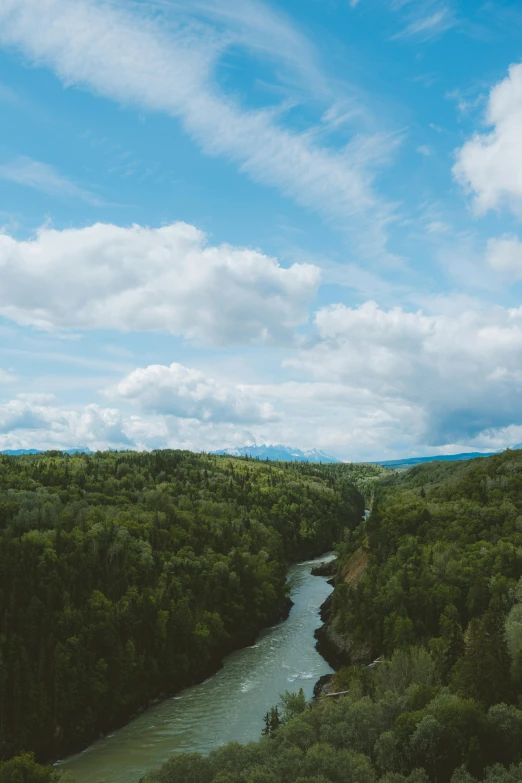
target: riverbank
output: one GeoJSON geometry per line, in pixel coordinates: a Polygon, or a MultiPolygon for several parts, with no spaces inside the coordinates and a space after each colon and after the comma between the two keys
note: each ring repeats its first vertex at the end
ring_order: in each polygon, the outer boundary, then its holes
{"type": "MultiPolygon", "coordinates": [[[[228,639],[219,652],[209,662],[208,666],[195,676],[189,679],[179,688],[169,691],[162,691],[150,698],[137,708],[130,710],[106,730],[91,735],[90,739],[70,748],[68,755],[74,755],[85,751],[95,742],[113,734],[152,708],[171,698],[175,698],[180,693],[188,688],[200,685],[221,670],[227,657],[235,652],[254,645],[260,633],[269,628],[286,620],[293,606],[293,601],[286,595],[283,600],[276,605],[262,624],[257,629],[239,633],[228,639]]],[[[48,759],[43,763],[60,764],[60,759],[48,759]]]]}
{"type": "Polygon", "coordinates": [[[177,751],[199,751],[205,753],[228,741],[245,742],[258,740],[261,735],[264,714],[280,700],[279,695],[288,689],[297,690],[302,686],[307,699],[312,699],[314,683],[323,675],[332,673],[332,669],[315,649],[314,631],[319,623],[319,609],[332,589],[325,577],[311,577],[311,569],[328,558],[324,557],[292,566],[289,570],[289,596],[293,604],[285,621],[261,631],[254,643],[233,652],[226,657],[221,668],[204,681],[150,707],[120,729],[99,740],[82,752],[63,761],[58,768],[70,771],[79,783],[97,783],[104,778],[115,783],[137,783],[146,772],[163,763],[177,751]]]}
{"type": "MultiPolygon", "coordinates": [[[[334,593],[332,592],[321,606],[320,613],[322,624],[314,633],[316,640],[316,649],[334,670],[347,666],[367,663],[370,658],[371,651],[368,645],[355,645],[349,635],[339,633],[336,628],[335,617],[333,613],[334,593]]],[[[349,589],[354,589],[363,577],[367,567],[367,556],[364,549],[360,548],[353,552],[339,574],[336,567],[336,577],[332,581],[335,590],[336,579],[348,585],[349,589]]]]}
{"type": "MultiPolygon", "coordinates": [[[[181,687],[167,691],[160,691],[139,706],[135,706],[127,712],[122,714],[119,720],[112,722],[110,727],[105,730],[94,733],[86,740],[68,748],[67,757],[85,752],[94,743],[107,737],[120,730],[134,720],[156,706],[169,699],[176,698],[178,694],[187,689],[203,683],[222,669],[225,659],[234,652],[252,646],[263,631],[286,620],[293,606],[293,602],[287,594],[266,617],[263,624],[254,629],[234,634],[222,646],[218,653],[212,657],[207,666],[196,675],[186,680],[181,687]]],[[[63,758],[44,758],[43,763],[57,765],[62,764],[63,758]]]]}

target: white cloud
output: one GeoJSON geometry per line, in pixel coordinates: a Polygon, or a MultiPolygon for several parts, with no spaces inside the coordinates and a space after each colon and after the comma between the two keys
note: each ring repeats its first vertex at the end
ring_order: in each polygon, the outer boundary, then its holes
{"type": "Polygon", "coordinates": [[[399,0],[392,0],[391,5],[392,9],[399,11],[406,21],[406,25],[400,32],[393,36],[394,39],[413,38],[423,41],[427,41],[440,35],[455,26],[456,22],[455,14],[449,5],[438,0],[399,0]]]}
{"type": "Polygon", "coordinates": [[[274,259],[253,250],[225,245],[209,246],[203,233],[183,222],[155,229],[136,226],[125,228],[104,223],[81,229],[55,230],[43,227],[32,240],[19,241],[7,235],[0,235],[0,314],[20,324],[46,329],[100,329],[160,331],[181,335],[196,342],[219,344],[287,338],[294,327],[306,319],[306,305],[315,292],[320,276],[318,268],[308,264],[297,264],[285,269],[274,259]]]}
{"type": "Polygon", "coordinates": [[[33,403],[36,405],[46,405],[57,402],[57,398],[54,394],[33,392],[27,392],[23,393],[19,393],[16,398],[24,402],[33,403]]]}
{"type": "Polygon", "coordinates": [[[385,401],[399,402],[415,411],[416,420],[423,423],[416,433],[416,440],[434,445],[469,440],[485,430],[521,423],[520,394],[522,390],[522,308],[509,310],[498,307],[487,311],[467,310],[454,317],[448,314],[426,315],[421,312],[409,313],[397,307],[388,311],[381,310],[373,301],[354,309],[336,305],[319,310],[316,316],[317,336],[289,365],[332,383],[340,383],[366,391],[385,401]]]}
{"type": "Polygon", "coordinates": [[[235,0],[193,0],[188,4],[182,0],[159,1],[159,5],[172,17],[175,13],[178,20],[180,15],[186,14],[189,20],[195,16],[200,17],[206,22],[210,21],[214,25],[220,25],[227,39],[228,44],[244,48],[248,51],[276,62],[280,73],[285,68],[285,78],[300,88],[313,93],[323,101],[331,92],[328,82],[322,74],[314,47],[310,42],[281,10],[258,0],[243,0],[239,3],[235,0]]]}
{"type": "Polygon", "coordinates": [[[18,430],[35,430],[48,429],[51,422],[42,415],[41,410],[30,404],[20,400],[14,400],[0,404],[0,435],[12,432],[18,430]]]}
{"type": "Polygon", "coordinates": [[[414,20],[400,33],[396,37],[419,37],[425,41],[432,37],[439,34],[454,25],[445,8],[428,16],[414,20]]]}
{"type": "MultiPolygon", "coordinates": [[[[517,378],[505,377],[503,385],[500,370],[490,370],[485,385],[490,396],[487,408],[483,406],[485,394],[473,396],[472,382],[465,386],[469,362],[461,368],[463,375],[444,376],[436,369],[429,374],[427,360],[412,373],[412,387],[420,379],[416,393],[401,392],[398,388],[386,390],[367,373],[361,380],[344,365],[345,358],[341,349],[336,357],[340,377],[335,381],[333,370],[325,380],[244,386],[224,391],[222,385],[204,380],[204,394],[197,399],[197,385],[190,380],[187,393],[179,393],[179,384],[161,383],[148,376],[126,378],[123,387],[130,393],[112,401],[136,404],[138,413],[93,404],[70,409],[44,400],[14,400],[0,405],[0,449],[88,447],[92,450],[112,448],[122,449],[185,448],[197,451],[244,445],[248,443],[282,443],[303,448],[319,447],[338,457],[352,460],[375,459],[498,448],[521,442],[522,423],[512,404],[518,404],[517,378]],[[235,401],[241,394],[242,404],[251,406],[255,415],[234,416],[235,401]],[[258,411],[277,410],[278,417],[261,417],[258,411]],[[466,409],[461,407],[463,395],[468,397],[466,409]],[[512,406],[503,419],[505,403],[512,406]],[[429,378],[422,380],[422,372],[428,372],[429,378]]],[[[330,350],[323,347],[321,354],[328,362],[330,350]]],[[[316,365],[316,376],[321,375],[320,358],[316,365]]],[[[366,341],[365,348],[371,350],[373,346],[366,341]]]]}
{"type": "Polygon", "coordinates": [[[396,400],[384,401],[371,393],[339,384],[319,383],[285,383],[273,385],[242,387],[242,396],[257,400],[257,421],[226,420],[232,417],[223,404],[221,410],[213,399],[198,411],[179,410],[180,416],[171,415],[172,407],[165,403],[166,413],[157,413],[146,409],[150,401],[141,387],[141,397],[130,401],[140,404],[140,413],[124,413],[116,408],[108,408],[93,404],[73,409],[46,402],[14,400],[0,404],[0,449],[38,448],[42,449],[88,447],[92,450],[112,448],[122,449],[186,448],[194,451],[219,449],[254,442],[282,443],[309,449],[319,444],[334,454],[348,458],[377,457],[393,441],[395,447],[409,450],[418,430],[418,412],[396,400]],[[280,417],[259,418],[259,410],[271,411],[273,405],[282,411],[280,417]],[[204,418],[209,404],[214,406],[211,418],[204,418]],[[185,417],[186,412],[201,414],[201,419],[185,417]]]}
{"type": "MultiPolygon", "coordinates": [[[[291,132],[277,122],[278,110],[247,110],[221,92],[214,80],[214,68],[220,55],[234,36],[217,35],[215,30],[203,25],[180,24],[170,19],[163,25],[146,14],[148,4],[128,4],[89,0],[4,0],[0,6],[0,43],[20,48],[31,61],[51,67],[66,85],[75,85],[112,99],[179,117],[185,128],[207,154],[224,156],[234,161],[256,181],[273,186],[303,205],[328,216],[343,219],[366,214],[375,228],[378,222],[383,226],[389,216],[389,209],[379,202],[371,188],[372,174],[366,167],[367,160],[358,158],[358,146],[337,151],[314,143],[313,134],[291,132]]],[[[263,30],[258,43],[260,49],[267,48],[268,30],[275,27],[272,19],[267,25],[265,16],[263,30]]],[[[278,26],[275,38],[288,40],[289,34],[283,34],[278,26]]],[[[294,59],[300,47],[296,44],[292,48],[294,59]]]]}
{"type": "Polygon", "coordinates": [[[515,236],[506,235],[500,238],[493,238],[489,240],[487,244],[486,259],[488,265],[503,276],[513,281],[522,280],[522,242],[515,236]]]}
{"type": "Polygon", "coordinates": [[[17,380],[17,376],[10,371],[0,368],[0,384],[6,384],[11,383],[17,380]]]}
{"type": "Polygon", "coordinates": [[[247,386],[234,386],[216,381],[197,370],[186,367],[178,363],[173,363],[169,366],[161,365],[151,365],[145,368],[138,368],[121,380],[111,392],[113,399],[118,398],[138,404],[143,411],[206,421],[244,423],[253,423],[273,420],[277,418],[271,405],[256,401],[247,386]]]}
{"type": "Polygon", "coordinates": [[[94,206],[101,206],[106,203],[87,190],[82,189],[51,166],[24,156],[19,156],[14,160],[7,163],[0,164],[0,180],[5,180],[41,191],[49,195],[70,198],[76,198],[94,206]]]}
{"type": "Polygon", "coordinates": [[[135,444],[124,430],[125,423],[121,413],[116,409],[103,408],[97,405],[88,405],[80,409],[67,409],[26,400],[17,399],[0,404],[0,449],[19,448],[59,448],[88,446],[94,449],[111,447],[128,448],[135,444]]]}
{"type": "Polygon", "coordinates": [[[493,208],[507,205],[519,216],[522,212],[522,64],[510,66],[508,76],[491,90],[486,113],[486,123],[494,129],[488,133],[476,133],[457,153],[457,160],[453,171],[458,182],[474,196],[474,207],[478,213],[482,214],[493,208]]]}

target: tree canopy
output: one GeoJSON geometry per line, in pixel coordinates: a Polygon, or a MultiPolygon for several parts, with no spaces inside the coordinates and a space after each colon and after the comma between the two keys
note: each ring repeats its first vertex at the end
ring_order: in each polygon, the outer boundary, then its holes
{"type": "Polygon", "coordinates": [[[346,477],[329,474],[314,464],[272,463],[171,451],[149,453],[111,452],[92,455],[49,452],[32,456],[0,456],[0,759],[24,751],[34,751],[40,759],[56,756],[82,745],[131,716],[153,698],[173,692],[209,674],[228,650],[249,641],[263,625],[278,617],[286,602],[286,564],[328,551],[347,525],[357,526],[363,512],[364,499],[346,477]]]}
{"type": "MultiPolygon", "coordinates": [[[[285,720],[269,721],[262,741],[245,746],[227,745],[205,757],[194,754],[190,758],[180,755],[146,778],[146,783],[180,783],[189,779],[203,783],[418,783],[520,783],[522,775],[522,451],[509,452],[471,462],[423,464],[399,475],[384,474],[372,488],[372,510],[369,518],[350,530],[339,548],[339,566],[328,626],[336,640],[350,640],[352,651],[368,650],[367,663],[379,656],[381,661],[369,668],[358,665],[339,670],[334,676],[333,690],[349,692],[338,699],[325,698],[285,720]]],[[[277,710],[282,717],[287,696],[277,710]]],[[[344,466],[332,466],[342,475],[344,466]]]]}

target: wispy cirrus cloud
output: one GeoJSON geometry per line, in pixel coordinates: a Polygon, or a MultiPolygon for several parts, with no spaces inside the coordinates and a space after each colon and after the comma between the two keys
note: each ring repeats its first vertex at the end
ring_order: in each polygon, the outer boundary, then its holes
{"type": "Polygon", "coordinates": [[[259,0],[243,0],[239,3],[235,0],[194,0],[189,4],[180,0],[149,0],[152,4],[162,9],[172,18],[175,13],[178,19],[180,14],[189,20],[196,18],[201,20],[205,23],[209,22],[220,30],[226,41],[225,47],[237,46],[276,63],[281,75],[284,68],[284,79],[303,90],[314,93],[323,101],[327,101],[332,95],[332,89],[321,68],[317,51],[310,41],[300,30],[282,11],[259,0]]]}
{"type": "Polygon", "coordinates": [[[10,104],[15,106],[22,105],[23,101],[22,100],[15,91],[5,84],[0,81],[0,103],[10,104]]]}
{"type": "Polygon", "coordinates": [[[400,13],[404,25],[401,30],[392,37],[394,39],[409,38],[426,41],[438,36],[455,26],[457,20],[453,8],[448,4],[439,0],[401,0],[392,0],[392,8],[400,13]]]}
{"type": "Polygon", "coordinates": [[[13,160],[0,164],[0,179],[38,190],[52,196],[78,199],[94,206],[105,206],[106,202],[98,198],[91,192],[78,186],[71,180],[56,170],[53,166],[37,161],[25,156],[18,156],[13,160]]]}
{"type": "Polygon", "coordinates": [[[228,28],[222,33],[213,26],[186,20],[186,14],[168,16],[165,23],[151,12],[151,3],[145,2],[126,4],[102,0],[5,0],[0,6],[0,43],[21,50],[33,63],[50,67],[66,85],[83,88],[117,101],[152,111],[164,112],[179,119],[186,130],[206,154],[226,157],[257,182],[275,188],[303,206],[345,225],[350,222],[360,232],[362,219],[383,244],[385,228],[393,209],[377,196],[373,184],[376,168],[368,164],[367,152],[371,145],[352,144],[342,147],[319,144],[312,133],[292,130],[284,121],[281,108],[247,108],[220,88],[215,68],[228,47],[247,37],[250,47],[267,56],[276,57],[276,47],[269,37],[275,30],[275,40],[286,42],[279,57],[287,63],[304,63],[306,69],[320,77],[309,47],[282,17],[270,12],[260,3],[248,2],[239,15],[235,5],[225,3],[221,8],[209,1],[195,4],[207,14],[219,14],[228,28]]]}

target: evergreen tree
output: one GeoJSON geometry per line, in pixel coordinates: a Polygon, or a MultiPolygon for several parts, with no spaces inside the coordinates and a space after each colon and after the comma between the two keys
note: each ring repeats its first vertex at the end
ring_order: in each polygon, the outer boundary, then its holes
{"type": "Polygon", "coordinates": [[[489,706],[498,702],[509,701],[511,696],[510,679],[510,660],[505,637],[503,617],[495,606],[486,611],[482,617],[472,619],[466,632],[465,651],[454,667],[451,680],[455,690],[463,696],[475,699],[489,706]]]}
{"type": "Polygon", "coordinates": [[[447,605],[439,620],[441,636],[444,646],[444,664],[443,679],[445,680],[451,670],[458,660],[465,653],[465,645],[463,631],[459,619],[458,611],[454,605],[447,605]]]}

